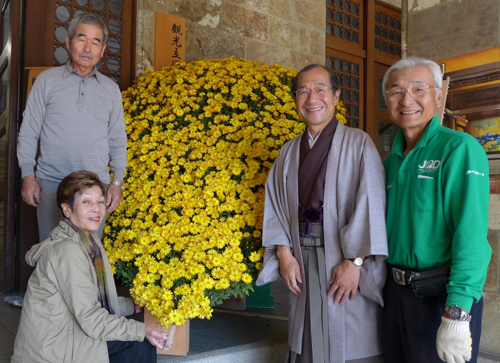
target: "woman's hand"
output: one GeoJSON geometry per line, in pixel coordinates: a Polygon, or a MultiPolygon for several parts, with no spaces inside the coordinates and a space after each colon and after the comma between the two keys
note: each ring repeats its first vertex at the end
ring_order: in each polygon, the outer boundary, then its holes
{"type": "Polygon", "coordinates": [[[152,327],[147,327],[146,330],[146,334],[145,336],[148,341],[154,346],[161,350],[163,350],[167,341],[168,335],[168,333],[163,333],[155,331],[152,327]]]}
{"type": "Polygon", "coordinates": [[[138,305],[134,304],[134,315],[142,312],[143,311],[143,307],[142,307],[138,305]]]}

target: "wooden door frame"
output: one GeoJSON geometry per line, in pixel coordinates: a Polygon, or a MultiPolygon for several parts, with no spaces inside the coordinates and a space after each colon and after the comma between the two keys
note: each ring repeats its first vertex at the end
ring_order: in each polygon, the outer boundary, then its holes
{"type": "MultiPolygon", "coordinates": [[[[357,59],[357,62],[361,63],[364,67],[360,70],[362,77],[360,80],[360,98],[359,107],[360,113],[359,128],[367,132],[371,137],[375,144],[377,144],[378,136],[378,121],[375,117],[378,110],[378,80],[377,75],[379,65],[386,66],[390,66],[400,59],[393,53],[397,53],[397,49],[387,52],[382,49],[377,49],[376,44],[376,39],[377,35],[375,30],[377,23],[375,16],[377,12],[388,16],[392,18],[400,16],[400,9],[379,0],[365,0],[358,3],[362,5],[359,9],[360,13],[359,29],[360,33],[360,42],[358,43],[347,41],[328,34],[326,36],[326,57],[331,56],[334,52],[348,54],[357,59]]],[[[345,55],[343,59],[347,59],[345,55]]]]}
{"type": "MultiPolygon", "coordinates": [[[[18,69],[20,76],[19,84],[22,85],[22,96],[19,98],[22,111],[26,103],[26,94],[28,83],[26,67],[49,67],[54,66],[54,39],[55,27],[54,16],[56,9],[55,0],[21,0],[25,2],[24,27],[24,48],[22,68],[18,69]],[[46,31],[40,32],[41,26],[46,31]]],[[[18,196],[18,237],[17,247],[18,265],[16,270],[18,275],[17,288],[21,293],[25,291],[32,268],[26,264],[24,257],[27,251],[35,244],[39,242],[36,208],[30,206],[20,200],[19,193],[22,183],[16,162],[16,170],[19,190],[15,191],[18,196]]],[[[122,56],[124,60],[121,68],[128,71],[122,72],[120,86],[122,90],[128,88],[135,78],[135,53],[137,0],[122,0],[123,14],[122,32],[130,38],[130,47],[123,48],[122,56]]]]}
{"type": "Polygon", "coordinates": [[[378,106],[379,102],[379,68],[385,66],[389,67],[398,61],[398,58],[388,55],[376,49],[375,44],[375,38],[373,34],[375,27],[375,17],[373,16],[378,9],[388,11],[386,12],[397,14],[399,9],[391,5],[374,0],[368,0],[365,4],[366,8],[365,10],[368,15],[367,20],[366,53],[366,69],[365,78],[366,76],[365,91],[366,96],[364,106],[367,117],[364,130],[369,134],[378,149],[378,143],[379,121],[393,123],[388,117],[387,111],[380,110],[378,106]]]}
{"type": "Polygon", "coordinates": [[[6,6],[10,4],[10,60],[8,58],[6,54],[2,54],[2,62],[7,59],[9,61],[8,68],[9,75],[8,112],[8,116],[5,128],[5,133],[7,137],[5,180],[5,202],[4,219],[5,267],[3,270],[3,282],[0,286],[4,292],[11,292],[15,291],[17,286],[16,269],[17,262],[16,255],[16,200],[18,193],[18,172],[16,152],[17,128],[19,113],[19,92],[21,49],[20,38],[21,40],[21,21],[24,4],[22,0],[5,0],[0,1],[2,13],[5,11],[6,6]]]}
{"type": "MultiPolygon", "coordinates": [[[[48,67],[54,65],[54,56],[53,52],[55,27],[54,16],[56,9],[54,0],[23,0],[26,2],[25,29],[24,45],[25,49],[24,56],[24,67],[48,67]],[[45,31],[40,33],[39,28],[39,24],[43,24],[45,31]],[[40,14],[45,14],[41,18],[40,14]]],[[[122,68],[130,70],[121,75],[120,89],[123,90],[131,86],[135,78],[136,50],[136,24],[137,0],[122,0],[123,14],[124,23],[122,25],[123,32],[127,34],[131,41],[132,46],[123,48],[122,59],[122,68]]]]}

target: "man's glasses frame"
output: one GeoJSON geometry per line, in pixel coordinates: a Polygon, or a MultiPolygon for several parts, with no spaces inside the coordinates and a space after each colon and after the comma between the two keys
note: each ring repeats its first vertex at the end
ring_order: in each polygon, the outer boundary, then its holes
{"type": "Polygon", "coordinates": [[[399,100],[403,99],[405,94],[408,93],[413,99],[418,99],[424,96],[429,88],[434,88],[439,89],[440,87],[436,85],[426,85],[421,83],[417,83],[409,87],[404,88],[402,87],[395,87],[390,89],[386,91],[387,99],[392,101],[399,100]]]}
{"type": "Polygon", "coordinates": [[[312,93],[317,96],[320,97],[324,97],[327,93],[329,90],[333,89],[333,87],[321,86],[317,86],[319,87],[314,87],[312,90],[307,88],[303,88],[299,89],[294,92],[297,98],[305,98],[309,97],[312,93]]]}

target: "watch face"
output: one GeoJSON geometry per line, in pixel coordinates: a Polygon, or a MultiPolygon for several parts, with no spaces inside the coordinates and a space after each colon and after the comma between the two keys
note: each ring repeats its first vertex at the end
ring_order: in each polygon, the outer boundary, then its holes
{"type": "Polygon", "coordinates": [[[361,266],[363,262],[363,259],[359,257],[355,259],[354,258],[353,263],[357,266],[361,266]]]}
{"type": "Polygon", "coordinates": [[[451,306],[448,313],[449,314],[451,318],[456,319],[460,319],[462,314],[462,309],[457,306],[451,306]]]}

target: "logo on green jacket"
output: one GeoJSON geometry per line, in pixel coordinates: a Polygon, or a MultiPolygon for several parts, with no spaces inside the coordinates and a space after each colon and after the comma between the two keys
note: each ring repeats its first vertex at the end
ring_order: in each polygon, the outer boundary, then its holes
{"type": "Polygon", "coordinates": [[[419,165],[418,166],[419,172],[427,173],[432,172],[436,172],[439,167],[441,163],[441,160],[425,160],[419,165]]]}

